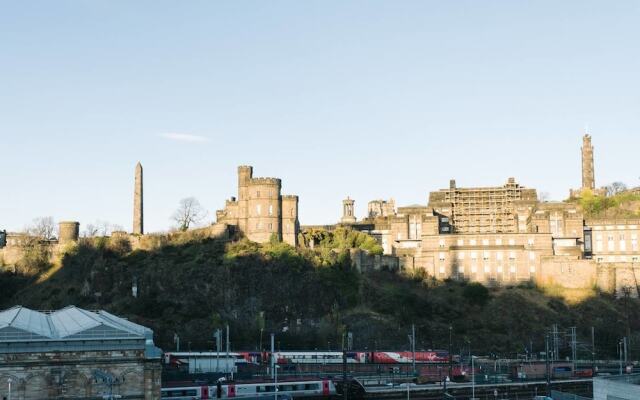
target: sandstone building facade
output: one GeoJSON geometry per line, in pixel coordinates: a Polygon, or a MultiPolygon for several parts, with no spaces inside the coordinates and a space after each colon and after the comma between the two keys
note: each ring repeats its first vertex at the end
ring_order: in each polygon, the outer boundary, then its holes
{"type": "Polygon", "coordinates": [[[11,399],[24,400],[36,400],[52,398],[78,399],[119,398],[152,400],[159,399],[161,394],[161,352],[153,343],[153,331],[103,311],[91,312],[71,306],[54,312],[38,312],[19,306],[0,312],[0,393],[9,398],[8,382],[11,378],[11,399]]]}
{"type": "MultiPolygon", "coordinates": [[[[456,279],[480,282],[486,284],[518,284],[522,282],[534,282],[544,285],[555,285],[570,289],[588,289],[596,287],[609,292],[638,295],[640,287],[640,219],[610,220],[587,220],[575,202],[539,202],[535,189],[525,188],[510,177],[504,186],[469,188],[460,188],[452,179],[448,188],[429,193],[428,205],[413,205],[399,208],[386,215],[374,212],[364,219],[350,225],[355,229],[365,231],[378,239],[386,254],[398,256],[401,269],[420,270],[437,279],[456,279]]],[[[578,196],[586,189],[597,195],[605,195],[602,191],[595,189],[593,150],[590,135],[584,135],[582,149],[582,189],[572,192],[572,196],[578,196]]]]}
{"type": "Polygon", "coordinates": [[[253,166],[239,166],[238,171],[238,196],[226,201],[225,209],[216,211],[217,222],[235,226],[250,240],[261,243],[267,242],[274,237],[293,246],[297,246],[297,238],[299,231],[298,208],[298,195],[281,195],[281,180],[277,178],[259,178],[253,177],[253,166]]]}

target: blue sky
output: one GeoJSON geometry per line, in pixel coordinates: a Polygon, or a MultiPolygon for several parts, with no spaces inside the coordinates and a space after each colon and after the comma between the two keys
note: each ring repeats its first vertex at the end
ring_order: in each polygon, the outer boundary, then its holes
{"type": "Polygon", "coordinates": [[[303,224],[336,222],[344,196],[355,198],[357,216],[363,216],[370,199],[394,197],[398,205],[426,202],[429,191],[445,187],[451,177],[461,186],[500,185],[510,176],[559,200],[580,183],[579,147],[586,123],[595,139],[597,185],[617,180],[632,186],[640,185],[637,163],[640,134],[640,1],[183,1],[49,0],[45,1],[0,1],[0,227],[16,231],[36,217],[52,215],[56,220],[76,219],[85,224],[100,219],[131,229],[133,174],[137,160],[145,167],[145,223],[148,231],[166,230],[171,224],[169,218],[181,198],[195,196],[213,217],[226,198],[236,194],[236,166],[252,164],[256,175],[282,177],[284,193],[300,195],[300,219],[303,224]]]}

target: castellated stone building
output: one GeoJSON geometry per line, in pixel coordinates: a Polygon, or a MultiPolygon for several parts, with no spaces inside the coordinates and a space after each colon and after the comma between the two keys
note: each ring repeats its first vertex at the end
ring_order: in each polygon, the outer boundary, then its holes
{"type": "Polygon", "coordinates": [[[275,234],[276,238],[293,246],[297,246],[297,238],[299,231],[298,208],[298,195],[281,195],[281,180],[277,178],[261,178],[253,177],[253,166],[239,166],[238,171],[238,197],[227,200],[224,209],[216,211],[217,222],[235,226],[250,240],[261,243],[268,242],[275,234]]]}

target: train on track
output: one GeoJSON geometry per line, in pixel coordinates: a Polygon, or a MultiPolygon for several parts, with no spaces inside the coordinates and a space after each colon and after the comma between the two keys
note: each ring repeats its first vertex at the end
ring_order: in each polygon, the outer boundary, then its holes
{"type": "MultiPolygon", "coordinates": [[[[229,358],[235,359],[236,364],[245,363],[259,365],[268,365],[274,361],[278,364],[336,364],[343,363],[343,351],[295,351],[259,352],[242,351],[229,353],[229,358]]],[[[449,361],[449,352],[440,350],[433,351],[418,351],[414,353],[407,351],[346,351],[346,362],[350,364],[406,364],[413,363],[415,353],[415,363],[440,363],[449,361]]],[[[165,357],[165,364],[172,365],[183,363],[185,359],[204,353],[178,353],[166,352],[165,357]]],[[[208,352],[207,357],[226,358],[226,353],[216,353],[208,352]]]]}
{"type": "Polygon", "coordinates": [[[163,387],[161,391],[161,398],[167,400],[187,400],[214,399],[218,398],[229,399],[234,398],[243,399],[256,398],[265,399],[277,397],[282,400],[305,397],[316,398],[328,398],[336,394],[336,389],[334,384],[331,380],[323,379],[316,380],[294,380],[278,382],[246,382],[240,383],[220,382],[216,385],[177,385],[169,387],[163,387]]]}

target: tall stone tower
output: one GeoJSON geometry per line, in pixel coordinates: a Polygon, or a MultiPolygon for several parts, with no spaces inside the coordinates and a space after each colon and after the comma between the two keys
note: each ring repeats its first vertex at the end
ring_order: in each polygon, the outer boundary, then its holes
{"type": "Polygon", "coordinates": [[[593,148],[591,140],[591,136],[588,134],[583,135],[583,145],[581,149],[582,153],[582,190],[586,189],[595,190],[594,163],[594,159],[593,148]]]}
{"type": "Polygon", "coordinates": [[[139,161],[135,169],[134,199],[133,226],[133,234],[144,234],[143,219],[143,169],[139,161]]]}
{"type": "Polygon", "coordinates": [[[341,219],[341,223],[349,224],[357,222],[356,221],[354,210],[354,203],[356,202],[348,197],[347,199],[343,200],[343,215],[341,219]]]}

